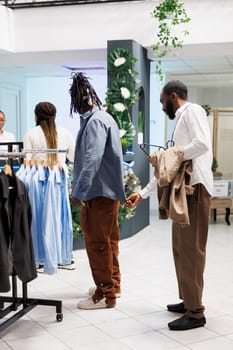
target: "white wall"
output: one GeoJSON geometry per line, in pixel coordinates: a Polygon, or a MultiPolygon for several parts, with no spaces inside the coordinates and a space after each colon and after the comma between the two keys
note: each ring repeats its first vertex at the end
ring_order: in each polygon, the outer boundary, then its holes
{"type": "Polygon", "coordinates": [[[26,82],[25,78],[19,74],[5,74],[1,73],[0,82],[0,108],[6,115],[6,120],[5,129],[10,132],[13,132],[16,138],[16,141],[21,141],[22,131],[27,128],[26,103],[26,94],[27,96],[26,82]]]}
{"type": "MultiPolygon", "coordinates": [[[[27,79],[27,109],[28,129],[34,126],[34,108],[37,103],[43,101],[48,101],[52,103],[56,106],[57,110],[57,115],[56,122],[57,124],[70,130],[75,139],[77,135],[79,128],[79,116],[74,114],[73,118],[70,117],[70,100],[69,89],[72,81],[69,76],[65,77],[57,77],[49,77],[31,78],[27,79]]],[[[87,75],[91,78],[91,83],[95,89],[100,99],[104,103],[107,86],[107,78],[106,74],[91,73],[87,75]]]]}
{"type": "MultiPolygon", "coordinates": [[[[140,2],[99,4],[37,8],[14,10],[14,24],[15,46],[14,51],[21,52],[69,50],[106,48],[107,40],[122,39],[134,39],[144,46],[149,47],[155,40],[156,25],[150,14],[159,1],[148,0],[140,2]]],[[[190,30],[190,35],[185,38],[184,44],[198,44],[232,42],[232,34],[233,0],[227,0],[216,1],[210,0],[202,0],[200,3],[195,0],[184,0],[185,7],[189,16],[191,17],[191,22],[184,27],[190,30]]],[[[0,23],[6,21],[6,16],[5,11],[1,6],[0,19],[0,23]]],[[[1,31],[4,39],[6,35],[5,31],[1,31]]]]}
{"type": "Polygon", "coordinates": [[[220,87],[212,88],[205,88],[201,89],[201,103],[204,104],[208,104],[210,105],[212,109],[220,109],[222,108],[233,109],[233,87],[224,87],[218,86],[220,87]]]}

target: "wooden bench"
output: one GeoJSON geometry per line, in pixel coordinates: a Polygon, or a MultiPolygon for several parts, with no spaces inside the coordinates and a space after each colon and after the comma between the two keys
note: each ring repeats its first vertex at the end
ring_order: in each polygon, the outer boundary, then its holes
{"type": "Polygon", "coordinates": [[[226,212],[225,216],[225,220],[228,225],[231,225],[230,218],[230,213],[232,205],[232,199],[230,198],[212,198],[211,207],[211,208],[213,211],[213,218],[214,222],[216,222],[217,214],[217,209],[220,208],[225,208],[226,212]]]}

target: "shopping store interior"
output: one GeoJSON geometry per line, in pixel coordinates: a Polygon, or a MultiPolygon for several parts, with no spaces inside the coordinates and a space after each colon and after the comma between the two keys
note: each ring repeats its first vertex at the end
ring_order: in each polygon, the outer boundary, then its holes
{"type": "MultiPolygon", "coordinates": [[[[178,302],[177,285],[171,250],[171,222],[158,219],[158,206],[155,194],[150,197],[148,216],[150,224],[120,240],[120,260],[122,275],[122,294],[114,309],[98,310],[77,310],[77,303],[86,296],[93,282],[85,249],[82,244],[73,253],[76,270],[59,270],[53,277],[39,272],[38,278],[30,283],[28,291],[30,297],[63,300],[63,322],[57,322],[55,309],[51,306],[38,306],[9,327],[0,333],[0,350],[20,350],[23,346],[25,350],[49,349],[53,346],[58,350],[116,349],[121,350],[153,349],[196,350],[233,350],[233,305],[232,248],[233,238],[232,234],[233,160],[232,152],[233,134],[233,44],[231,36],[233,5],[231,0],[205,0],[198,4],[193,0],[184,0],[185,7],[191,18],[188,28],[190,35],[185,38],[183,48],[163,58],[162,65],[164,80],[160,82],[155,73],[156,60],[152,48],[155,29],[149,13],[162,1],[156,0],[140,1],[95,1],[49,6],[13,8],[0,4],[0,37],[0,109],[6,113],[6,129],[14,133],[18,142],[22,140],[25,133],[34,126],[34,107],[40,101],[51,101],[57,108],[56,124],[69,129],[75,140],[80,126],[78,115],[70,116],[70,99],[69,90],[73,72],[81,71],[88,75],[101,100],[105,103],[108,84],[108,43],[118,40],[132,40],[146,50],[149,67],[149,112],[147,116],[149,125],[149,134],[144,142],[163,145],[170,139],[174,124],[166,119],[159,100],[162,86],[166,81],[179,79],[187,85],[191,102],[210,106],[209,124],[211,129],[214,153],[218,161],[218,169],[222,175],[219,180],[229,183],[229,192],[222,197],[228,202],[213,208],[210,220],[203,302],[206,308],[207,323],[205,327],[179,332],[169,331],[167,323],[177,318],[177,314],[167,313],[166,304],[178,302]],[[230,207],[230,215],[226,223],[225,206],[230,207]]],[[[153,169],[148,164],[148,180],[153,174],[153,169]]],[[[22,289],[18,280],[18,291],[22,289]]],[[[146,185],[143,179],[142,186],[146,185]]]]}

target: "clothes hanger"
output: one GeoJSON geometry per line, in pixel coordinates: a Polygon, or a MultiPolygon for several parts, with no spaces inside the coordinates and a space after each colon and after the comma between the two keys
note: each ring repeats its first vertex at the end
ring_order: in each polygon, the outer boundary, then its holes
{"type": "Polygon", "coordinates": [[[149,144],[147,143],[143,143],[139,145],[140,149],[148,156],[150,156],[150,155],[145,149],[145,147],[155,147],[159,150],[157,151],[164,151],[171,147],[173,147],[175,144],[176,143],[172,140],[168,140],[165,145],[165,147],[160,145],[149,144]]]}
{"type": "Polygon", "coordinates": [[[9,164],[5,164],[4,167],[3,172],[4,170],[5,175],[7,175],[11,177],[13,177],[13,174],[11,166],[9,164]]]}

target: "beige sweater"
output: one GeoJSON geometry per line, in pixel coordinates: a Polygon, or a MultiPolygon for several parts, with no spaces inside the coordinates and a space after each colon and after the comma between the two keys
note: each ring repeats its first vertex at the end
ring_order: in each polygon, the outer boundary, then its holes
{"type": "Polygon", "coordinates": [[[158,183],[159,216],[160,219],[164,219],[171,218],[175,223],[182,224],[188,224],[190,223],[186,196],[192,194],[194,189],[191,184],[192,174],[192,160],[183,162],[183,148],[179,147],[172,147],[163,152],[156,152],[150,156],[150,160],[155,169],[154,173],[158,183]]]}

